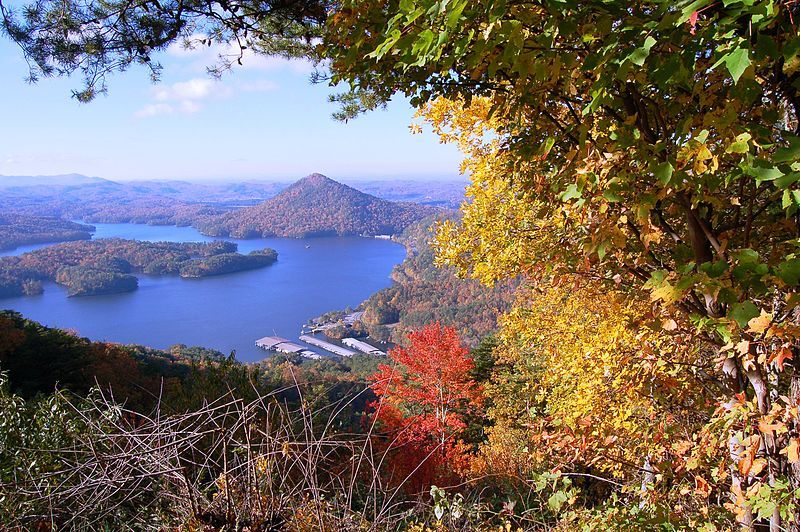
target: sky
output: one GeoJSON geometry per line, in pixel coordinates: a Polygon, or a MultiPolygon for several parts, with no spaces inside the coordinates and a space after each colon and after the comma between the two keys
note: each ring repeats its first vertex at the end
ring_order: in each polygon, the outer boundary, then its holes
{"type": "Polygon", "coordinates": [[[293,180],[317,171],[335,179],[458,179],[459,152],[454,146],[442,145],[430,131],[412,135],[408,129],[415,113],[406,100],[394,100],[385,111],[377,110],[344,124],[329,117],[337,108],[326,100],[331,87],[310,84],[311,66],[303,62],[248,55],[240,66],[216,82],[205,70],[217,60],[220,48],[185,49],[178,44],[156,57],[164,67],[160,83],[152,84],[145,68],[136,66],[108,78],[108,92],[85,105],[77,102],[70,91],[81,88],[82,78],[45,78],[32,85],[25,80],[28,69],[17,46],[0,35],[0,90],[3,106],[0,134],[0,175],[46,175],[76,173],[116,180],[170,179],[191,180],[293,180]]]}

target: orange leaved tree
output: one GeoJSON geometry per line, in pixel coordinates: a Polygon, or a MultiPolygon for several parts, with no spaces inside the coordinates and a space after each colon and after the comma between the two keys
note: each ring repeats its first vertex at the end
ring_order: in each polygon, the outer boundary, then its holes
{"type": "Polygon", "coordinates": [[[436,321],[408,335],[408,345],[389,351],[390,364],[382,364],[371,378],[372,388],[378,398],[372,405],[373,409],[372,419],[380,431],[380,439],[389,454],[389,474],[393,482],[402,482],[409,491],[425,490],[433,484],[447,484],[455,479],[467,460],[469,446],[460,439],[460,434],[467,426],[468,417],[476,412],[482,401],[482,391],[469,374],[474,365],[467,349],[462,345],[455,329],[443,326],[436,321]]]}

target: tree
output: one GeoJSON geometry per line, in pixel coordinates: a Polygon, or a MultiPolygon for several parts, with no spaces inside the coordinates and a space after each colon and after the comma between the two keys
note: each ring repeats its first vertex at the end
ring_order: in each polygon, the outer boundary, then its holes
{"type": "Polygon", "coordinates": [[[266,1],[234,0],[215,0],[208,2],[197,0],[115,0],[111,1],[89,0],[37,0],[16,10],[0,1],[3,32],[20,46],[30,67],[30,79],[35,82],[40,76],[65,75],[80,72],[84,79],[84,87],[73,93],[79,101],[88,101],[106,89],[105,78],[110,73],[124,70],[135,63],[148,67],[154,81],[159,78],[161,67],[153,55],[174,43],[192,47],[220,44],[224,46],[217,65],[210,65],[210,72],[217,74],[243,60],[250,51],[283,56],[316,58],[314,40],[325,20],[330,1],[324,0],[270,0],[266,1]]]}
{"type": "Polygon", "coordinates": [[[492,0],[466,1],[410,0],[383,2],[345,1],[333,16],[327,39],[336,80],[384,101],[399,91],[412,98],[445,141],[458,142],[468,156],[465,165],[473,180],[462,224],[444,224],[439,239],[440,260],[487,282],[521,274],[542,282],[575,273],[630,289],[647,289],[662,316],[705,345],[705,361],[718,363],[714,375],[723,405],[715,430],[729,430],[727,437],[715,440],[731,469],[721,475],[730,485],[734,512],[744,527],[752,528],[757,517],[769,517],[771,529],[800,526],[794,489],[800,486],[796,447],[800,378],[788,362],[798,350],[795,314],[800,267],[796,252],[800,198],[800,94],[800,43],[795,24],[800,7],[793,2],[705,1],[586,2],[552,1],[523,4],[492,0]],[[755,454],[765,461],[756,472],[751,467],[755,454]]]}
{"type": "Polygon", "coordinates": [[[413,493],[425,490],[435,483],[447,482],[454,477],[454,472],[464,466],[468,447],[458,438],[467,425],[466,420],[480,406],[482,399],[481,389],[470,377],[473,363],[468,350],[462,346],[455,330],[432,322],[419,330],[408,335],[408,346],[395,348],[388,355],[393,364],[382,364],[371,378],[371,387],[378,398],[373,405],[373,421],[377,423],[392,455],[392,473],[394,481],[404,483],[413,493]]]}
{"type": "Polygon", "coordinates": [[[494,349],[495,367],[491,381],[485,387],[488,420],[487,439],[472,467],[475,476],[499,475],[504,479],[532,479],[543,471],[558,471],[581,488],[583,499],[590,504],[609,500],[612,491],[640,503],[630,505],[650,515],[663,514],[672,506],[670,524],[695,529],[708,520],[708,498],[714,488],[710,466],[705,461],[692,468],[682,467],[699,447],[688,436],[698,433],[714,414],[716,397],[706,375],[713,372],[713,362],[704,360],[703,353],[687,334],[676,334],[671,324],[663,324],[645,301],[632,301],[629,295],[575,275],[554,286],[527,287],[519,291],[520,303],[502,319],[499,343],[494,349]],[[694,489],[699,481],[704,490],[694,489]]]}

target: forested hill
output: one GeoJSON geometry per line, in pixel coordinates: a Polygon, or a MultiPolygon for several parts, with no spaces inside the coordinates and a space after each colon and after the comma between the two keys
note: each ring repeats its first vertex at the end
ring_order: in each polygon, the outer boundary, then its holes
{"type": "Polygon", "coordinates": [[[4,213],[0,215],[0,250],[13,248],[20,245],[49,242],[56,242],[78,240],[89,240],[95,227],[72,222],[53,217],[39,217],[4,213]]]}
{"type": "Polygon", "coordinates": [[[203,220],[196,225],[204,233],[215,236],[229,236],[237,238],[248,238],[262,236],[301,237],[335,235],[364,235],[397,234],[413,223],[437,211],[435,208],[411,203],[397,203],[383,200],[337,182],[320,174],[312,174],[298,181],[276,196],[257,205],[203,220]]]}
{"type": "Polygon", "coordinates": [[[139,272],[151,275],[164,275],[177,274],[185,278],[196,278],[230,273],[269,266],[277,260],[277,253],[269,248],[251,252],[247,255],[236,253],[236,244],[220,241],[205,243],[149,242],[114,238],[57,244],[17,256],[0,257],[0,298],[42,293],[41,281],[52,281],[67,287],[69,296],[108,294],[135,290],[138,285],[137,278],[130,274],[139,272]]]}

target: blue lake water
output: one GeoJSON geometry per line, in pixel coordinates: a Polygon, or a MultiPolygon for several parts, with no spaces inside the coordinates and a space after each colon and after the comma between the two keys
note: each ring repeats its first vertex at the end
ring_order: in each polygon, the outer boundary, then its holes
{"type": "MultiPolygon", "coordinates": [[[[215,348],[226,354],[235,349],[238,360],[249,362],[264,358],[266,353],[254,346],[255,339],[274,334],[295,341],[307,320],[328,311],[356,306],[375,292],[391,284],[390,275],[392,268],[406,257],[402,245],[385,240],[354,237],[332,237],[307,239],[268,238],[264,239],[234,240],[242,253],[267,247],[278,250],[278,262],[263,269],[200,279],[183,279],[176,276],[139,276],[139,289],[133,292],[111,295],[67,298],[65,289],[55,284],[46,284],[43,295],[0,299],[0,308],[17,310],[29,318],[51,326],[75,330],[79,334],[93,339],[124,343],[136,343],[163,349],[177,343],[215,348]]],[[[97,228],[94,238],[117,237],[137,240],[187,242],[215,240],[187,227],[155,226],[132,224],[94,224],[97,228]]],[[[45,245],[24,246],[3,254],[14,255],[40,248],[45,245]]]]}

